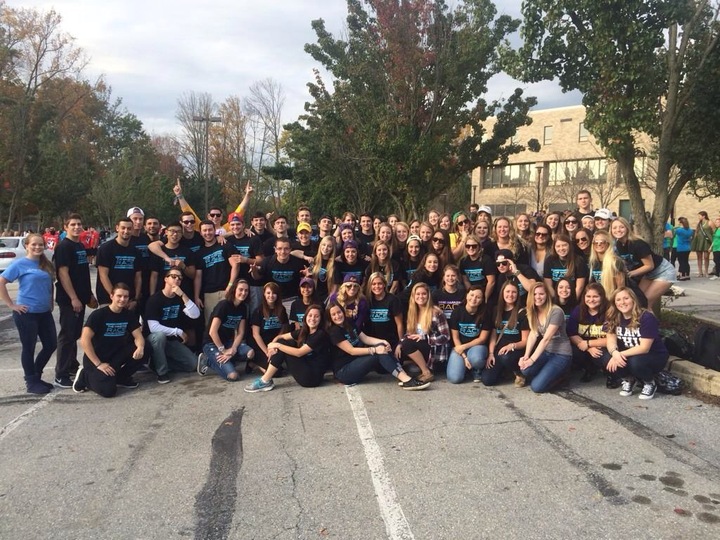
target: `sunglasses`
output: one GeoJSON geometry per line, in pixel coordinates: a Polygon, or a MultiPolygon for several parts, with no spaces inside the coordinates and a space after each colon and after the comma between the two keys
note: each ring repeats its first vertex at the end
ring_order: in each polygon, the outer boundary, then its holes
{"type": "Polygon", "coordinates": [[[168,274],[167,277],[173,279],[182,279],[182,276],[178,274],[168,274]]]}
{"type": "Polygon", "coordinates": [[[195,220],[183,220],[182,223],[187,225],[191,224],[195,224],[196,223],[195,220]]]}
{"type": "Polygon", "coordinates": [[[348,288],[359,288],[360,286],[359,284],[355,283],[347,283],[346,286],[348,288]]]}
{"type": "Polygon", "coordinates": [[[578,222],[577,220],[573,219],[572,219],[565,220],[565,223],[568,224],[577,224],[578,222]]]}
{"type": "Polygon", "coordinates": [[[507,261],[499,261],[495,263],[497,264],[495,265],[500,266],[505,266],[509,265],[509,262],[507,261]]]}
{"type": "Polygon", "coordinates": [[[439,243],[444,244],[445,242],[446,241],[442,238],[432,238],[432,242],[435,243],[439,243]]]}
{"type": "Polygon", "coordinates": [[[596,245],[604,245],[609,243],[603,240],[599,240],[597,241],[593,241],[593,244],[596,245]]]}
{"type": "Polygon", "coordinates": [[[478,244],[467,244],[465,245],[466,249],[477,249],[479,247],[478,244]]]}
{"type": "Polygon", "coordinates": [[[467,221],[469,220],[458,220],[457,223],[457,225],[462,226],[470,222],[467,221]]]}
{"type": "Polygon", "coordinates": [[[547,237],[549,233],[537,232],[536,231],[535,236],[543,237],[547,237]]]}
{"type": "Polygon", "coordinates": [[[587,242],[590,240],[588,238],[580,237],[579,237],[575,239],[575,241],[576,243],[587,242]]]}
{"type": "Polygon", "coordinates": [[[209,216],[212,217],[220,217],[223,215],[220,213],[209,213],[209,216]]]}

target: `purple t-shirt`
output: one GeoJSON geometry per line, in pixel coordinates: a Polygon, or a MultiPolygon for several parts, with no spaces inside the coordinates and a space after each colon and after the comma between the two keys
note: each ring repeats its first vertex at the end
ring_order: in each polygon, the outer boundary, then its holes
{"type": "Polygon", "coordinates": [[[621,318],[620,325],[616,328],[617,342],[618,348],[621,352],[634,346],[639,345],[641,338],[654,339],[649,353],[654,354],[668,354],[667,350],[660,336],[659,329],[659,320],[649,311],[644,311],[640,317],[638,326],[634,328],[629,327],[630,320],[621,318]]]}

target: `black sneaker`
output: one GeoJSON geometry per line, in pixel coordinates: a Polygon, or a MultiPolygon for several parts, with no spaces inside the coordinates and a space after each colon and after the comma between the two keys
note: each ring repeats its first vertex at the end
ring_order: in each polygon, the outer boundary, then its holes
{"type": "Polygon", "coordinates": [[[414,391],[415,390],[423,390],[430,386],[430,381],[424,382],[419,381],[415,378],[411,378],[409,381],[403,382],[401,388],[404,390],[414,391]]]}
{"type": "Polygon", "coordinates": [[[77,393],[81,393],[86,390],[86,386],[84,370],[82,364],[78,370],[75,377],[72,387],[73,391],[77,393]]]}
{"type": "Polygon", "coordinates": [[[55,378],[54,382],[55,386],[61,388],[65,389],[69,389],[73,387],[73,382],[68,376],[64,376],[59,378],[55,378]]]}
{"type": "Polygon", "coordinates": [[[117,382],[117,386],[122,388],[133,389],[137,388],[139,386],[137,382],[131,377],[123,381],[119,381],[117,382]]]}
{"type": "Polygon", "coordinates": [[[612,374],[607,376],[606,383],[606,387],[609,389],[615,389],[620,387],[622,383],[622,380],[614,375],[613,376],[612,374]]]}
{"type": "Polygon", "coordinates": [[[162,375],[158,375],[158,377],[157,379],[159,384],[166,384],[170,382],[170,378],[168,374],[164,374],[162,375]]]}
{"type": "Polygon", "coordinates": [[[198,374],[202,376],[206,375],[208,369],[208,365],[207,356],[201,352],[198,356],[197,370],[198,374]]]}
{"type": "Polygon", "coordinates": [[[647,400],[652,399],[655,395],[657,386],[654,380],[650,382],[644,382],[643,387],[639,396],[639,399],[643,400],[647,400]]]}

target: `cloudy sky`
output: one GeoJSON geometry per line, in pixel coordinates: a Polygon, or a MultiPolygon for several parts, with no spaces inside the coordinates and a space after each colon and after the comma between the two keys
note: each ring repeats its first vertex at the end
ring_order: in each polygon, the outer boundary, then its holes
{"type": "MultiPolygon", "coordinates": [[[[286,94],[285,121],[292,121],[303,112],[303,105],[309,98],[305,84],[312,80],[312,69],[319,66],[303,50],[304,44],[316,41],[310,25],[313,19],[323,18],[329,31],[338,37],[343,30],[346,13],[346,0],[172,0],[56,0],[48,2],[40,0],[8,0],[11,7],[29,7],[44,11],[55,9],[63,18],[62,29],[76,38],[76,44],[89,54],[90,62],[87,71],[89,79],[103,75],[112,88],[114,96],[121,97],[128,110],[138,116],[150,134],[172,133],[178,130],[175,114],[178,97],[192,91],[210,93],[217,103],[232,95],[245,96],[251,83],[270,77],[281,83],[286,94]]],[[[539,98],[538,109],[580,103],[578,94],[565,94],[553,83],[523,85],[504,76],[497,76],[491,82],[490,99],[508,96],[517,85],[539,98]]],[[[519,16],[520,0],[495,0],[499,11],[519,16]]]]}

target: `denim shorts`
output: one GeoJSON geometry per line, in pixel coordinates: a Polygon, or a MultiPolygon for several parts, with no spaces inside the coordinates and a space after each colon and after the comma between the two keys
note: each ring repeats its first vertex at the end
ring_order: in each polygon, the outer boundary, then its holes
{"type": "Polygon", "coordinates": [[[655,267],[652,271],[644,275],[644,277],[650,280],[657,280],[675,283],[677,274],[673,265],[667,260],[663,259],[660,265],[655,267]]]}

